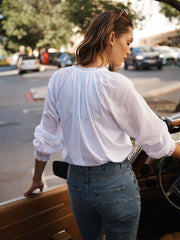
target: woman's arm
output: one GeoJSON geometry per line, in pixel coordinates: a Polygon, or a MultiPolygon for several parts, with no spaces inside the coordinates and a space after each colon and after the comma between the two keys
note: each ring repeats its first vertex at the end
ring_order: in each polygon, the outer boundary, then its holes
{"type": "Polygon", "coordinates": [[[24,196],[27,196],[32,194],[34,190],[38,189],[42,192],[44,185],[43,181],[42,180],[42,174],[46,165],[46,164],[49,159],[51,154],[55,152],[57,152],[61,150],[63,146],[62,142],[63,140],[63,136],[62,129],[60,123],[60,118],[56,109],[55,92],[55,85],[57,85],[53,82],[56,80],[56,74],[54,74],[51,78],[49,83],[45,101],[44,108],[40,124],[36,127],[34,134],[34,139],[33,144],[35,148],[35,163],[34,172],[31,185],[28,189],[24,194],[24,196]]]}
{"type": "Polygon", "coordinates": [[[174,151],[172,155],[171,154],[172,157],[180,159],[180,145],[178,144],[177,143],[174,151]]]}
{"type": "Polygon", "coordinates": [[[43,162],[36,159],[35,160],[35,165],[34,172],[32,180],[32,183],[30,187],[24,194],[24,196],[28,196],[32,194],[34,190],[39,189],[40,189],[40,192],[44,191],[43,190],[44,184],[42,180],[42,174],[45,168],[47,162],[43,162]]]}

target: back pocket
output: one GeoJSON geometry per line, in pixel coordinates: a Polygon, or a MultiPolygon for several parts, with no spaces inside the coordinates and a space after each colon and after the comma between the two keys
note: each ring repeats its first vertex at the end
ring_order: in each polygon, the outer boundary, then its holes
{"type": "Polygon", "coordinates": [[[115,204],[118,203],[122,203],[122,208],[124,205],[124,187],[120,187],[122,188],[107,189],[103,190],[98,189],[94,190],[96,201],[96,205],[102,206],[115,204]]]}

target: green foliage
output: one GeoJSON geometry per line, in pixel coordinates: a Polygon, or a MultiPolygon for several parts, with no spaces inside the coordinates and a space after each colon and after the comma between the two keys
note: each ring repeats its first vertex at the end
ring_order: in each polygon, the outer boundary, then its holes
{"type": "Polygon", "coordinates": [[[112,9],[117,10],[125,9],[130,17],[134,24],[134,26],[137,26],[139,22],[143,20],[146,17],[142,16],[138,11],[138,13],[133,9],[132,4],[129,0],[127,3],[127,5],[125,5],[121,2],[114,1],[108,0],[75,0],[77,1],[71,0],[66,0],[67,11],[66,14],[67,18],[77,26],[79,27],[79,32],[84,33],[90,22],[94,16],[103,11],[112,9]]]}
{"type": "Polygon", "coordinates": [[[173,18],[175,18],[179,20],[180,22],[180,14],[178,10],[169,5],[165,3],[160,3],[161,10],[160,12],[164,14],[168,19],[169,17],[169,19],[171,22],[173,18]]]}
{"type": "Polygon", "coordinates": [[[50,46],[58,49],[62,45],[66,45],[69,39],[72,34],[72,24],[65,18],[64,11],[64,5],[61,1],[57,0],[3,0],[1,7],[2,15],[3,13],[4,18],[2,22],[5,33],[8,39],[8,48],[14,48],[16,44],[23,45],[33,47],[31,48],[46,46],[50,46]]]}
{"type": "MultiPolygon", "coordinates": [[[[140,12],[135,10],[134,3],[132,5],[132,1],[127,1],[126,5],[119,1],[111,0],[0,0],[1,7],[0,8],[0,43],[6,46],[6,49],[18,50],[20,45],[30,46],[31,48],[49,46],[59,49],[62,45],[65,46],[68,42],[73,33],[72,28],[77,25],[79,32],[84,33],[92,18],[97,14],[105,10],[111,9],[118,10],[125,9],[133,22],[134,27],[141,26],[141,22],[145,17],[140,12]]],[[[180,19],[179,13],[176,9],[165,3],[161,3],[161,12],[171,20],[173,17],[180,19]]],[[[138,0],[137,4],[141,4],[142,2],[138,0]]]]}
{"type": "Polygon", "coordinates": [[[132,3],[128,0],[127,6],[120,2],[105,0],[65,0],[16,0],[3,0],[2,2],[0,11],[3,15],[3,19],[0,23],[2,26],[0,34],[7,37],[5,43],[7,49],[17,50],[20,45],[30,46],[31,48],[49,46],[59,49],[61,45],[66,45],[73,33],[72,28],[77,25],[79,32],[83,33],[94,16],[104,10],[112,9],[119,10],[123,8],[127,11],[135,26],[136,26],[138,22],[143,20],[144,17],[134,11],[132,7],[132,3]]]}

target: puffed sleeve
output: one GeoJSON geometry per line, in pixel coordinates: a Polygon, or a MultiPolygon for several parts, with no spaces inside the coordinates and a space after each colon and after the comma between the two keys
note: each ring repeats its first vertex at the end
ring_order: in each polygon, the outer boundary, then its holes
{"type": "Polygon", "coordinates": [[[123,87],[122,96],[119,91],[119,98],[118,102],[116,96],[116,102],[114,110],[114,115],[120,128],[130,136],[134,138],[136,146],[142,149],[151,157],[157,159],[164,156],[170,156],[174,152],[175,148],[175,142],[172,138],[168,131],[168,129],[166,125],[151,109],[140,94],[137,92],[132,83],[129,83],[129,80],[127,80],[123,87]]]}
{"type": "Polygon", "coordinates": [[[49,82],[46,96],[45,101],[44,108],[41,120],[39,125],[35,128],[33,145],[34,145],[35,150],[34,152],[35,158],[41,161],[48,161],[50,157],[51,154],[60,151],[63,147],[63,134],[60,122],[60,118],[57,111],[56,106],[56,90],[55,88],[57,79],[56,74],[53,74],[49,82]]]}

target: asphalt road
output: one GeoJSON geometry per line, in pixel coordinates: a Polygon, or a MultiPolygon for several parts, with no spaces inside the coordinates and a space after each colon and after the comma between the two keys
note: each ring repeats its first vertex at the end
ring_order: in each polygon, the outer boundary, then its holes
{"type": "MultiPolygon", "coordinates": [[[[35,102],[29,102],[27,98],[26,94],[31,88],[36,87],[43,86],[48,84],[48,79],[55,70],[54,69],[50,69],[42,73],[30,72],[23,75],[18,75],[17,70],[5,71],[0,72],[0,154],[0,202],[21,196],[30,184],[31,182],[34,163],[33,147],[32,143],[34,130],[36,126],[40,121],[43,108],[43,101],[35,102]]],[[[60,184],[64,184],[64,182],[52,174],[52,160],[61,158],[60,153],[53,156],[48,164],[44,175],[45,187],[51,187],[60,184]]]]}
{"type": "MultiPolygon", "coordinates": [[[[33,87],[35,89],[40,87],[47,88],[48,81],[53,72],[57,70],[55,67],[47,67],[45,71],[41,72],[29,72],[22,75],[18,75],[17,71],[13,66],[8,68],[0,68],[0,154],[0,202],[21,196],[30,184],[34,165],[33,145],[32,145],[34,129],[39,124],[43,108],[43,100],[35,101],[29,101],[28,94],[33,87]]],[[[150,70],[138,71],[130,70],[126,71],[121,68],[120,72],[128,77],[133,81],[135,86],[143,97],[158,100],[176,103],[180,102],[180,68],[174,67],[168,67],[160,71],[156,70],[150,70]]],[[[63,185],[67,182],[53,175],[52,168],[52,161],[61,158],[61,154],[58,153],[51,156],[51,160],[49,161],[44,174],[45,187],[48,188],[57,185],[63,185]]]]}

